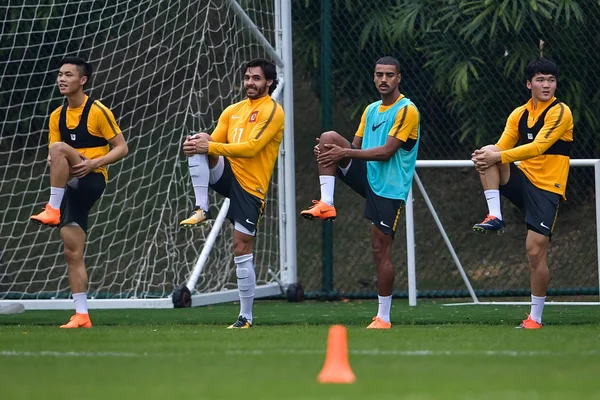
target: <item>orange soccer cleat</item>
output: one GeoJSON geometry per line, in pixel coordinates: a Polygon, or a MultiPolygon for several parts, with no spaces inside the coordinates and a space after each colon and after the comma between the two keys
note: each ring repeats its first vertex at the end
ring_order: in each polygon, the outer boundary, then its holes
{"type": "Polygon", "coordinates": [[[92,324],[88,314],[76,313],[75,315],[71,316],[70,321],[65,324],[60,326],[60,328],[91,328],[92,324]]]}
{"type": "Polygon", "coordinates": [[[367,327],[367,329],[391,329],[392,325],[391,322],[386,322],[381,319],[382,318],[377,317],[373,317],[372,322],[367,327]]]}
{"type": "Polygon", "coordinates": [[[531,315],[527,314],[528,318],[522,321],[520,325],[515,328],[519,329],[541,329],[543,325],[534,320],[531,316],[531,315]]]}
{"type": "Polygon", "coordinates": [[[301,211],[301,216],[307,219],[314,220],[318,219],[322,220],[331,221],[335,220],[336,216],[336,211],[335,207],[324,202],[320,200],[313,200],[313,205],[306,210],[301,211]]]}
{"type": "Polygon", "coordinates": [[[44,211],[39,214],[30,217],[30,221],[40,224],[44,225],[53,226],[58,226],[60,222],[60,210],[53,208],[48,203],[45,207],[44,211]]]}

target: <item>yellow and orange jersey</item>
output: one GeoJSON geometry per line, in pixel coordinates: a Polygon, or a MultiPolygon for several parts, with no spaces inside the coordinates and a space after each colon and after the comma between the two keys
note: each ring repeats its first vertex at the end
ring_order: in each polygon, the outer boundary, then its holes
{"type": "Polygon", "coordinates": [[[529,100],[526,104],[514,110],[507,120],[505,130],[496,144],[501,150],[502,163],[521,161],[519,167],[533,184],[538,188],[565,196],[570,160],[569,153],[573,138],[573,119],[571,111],[567,105],[553,98],[546,102],[540,102],[534,108],[533,99],[529,100]],[[521,138],[522,145],[515,147],[521,138]]]}
{"type": "MultiPolygon", "coordinates": [[[[87,132],[92,136],[109,140],[122,133],[112,112],[98,100],[94,100],[89,112],[87,123],[87,132]]],[[[60,115],[64,106],[60,106],[51,113],[49,124],[49,145],[58,142],[63,141],[59,126],[60,115]]],[[[66,113],[66,126],[70,129],[74,129],[79,125],[85,106],[89,99],[87,95],[84,102],[80,107],[74,108],[67,108],[66,113]]],[[[107,154],[110,150],[110,146],[107,144],[102,146],[92,147],[75,148],[79,153],[88,158],[93,159],[101,157],[107,154]]],[[[105,180],[108,180],[107,166],[103,166],[92,171],[103,173],[105,180]]]]}
{"type": "Polygon", "coordinates": [[[246,99],[226,108],[220,116],[217,126],[211,136],[214,141],[209,143],[208,154],[226,156],[231,164],[233,173],[240,184],[246,191],[262,199],[265,198],[278,154],[280,144],[283,138],[284,122],[284,113],[282,107],[268,95],[256,100],[246,99]]]}

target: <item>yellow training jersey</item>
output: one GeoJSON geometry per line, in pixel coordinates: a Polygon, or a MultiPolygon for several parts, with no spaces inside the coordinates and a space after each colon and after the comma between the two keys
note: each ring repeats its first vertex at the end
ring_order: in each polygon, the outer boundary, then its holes
{"type": "MultiPolygon", "coordinates": [[[[98,100],[94,100],[89,111],[87,122],[87,132],[93,137],[102,138],[109,140],[122,133],[112,112],[98,100]]],[[[60,106],[51,113],[49,125],[49,145],[58,142],[63,141],[60,130],[59,125],[61,113],[64,106],[60,106]]],[[[66,113],[66,127],[70,129],[74,129],[78,127],[86,104],[90,98],[87,95],[84,102],[80,107],[74,108],[67,108],[66,113]]],[[[88,158],[93,159],[101,157],[107,154],[110,150],[110,146],[107,144],[100,146],[79,148],[75,148],[79,153],[88,158]]],[[[107,167],[103,166],[92,171],[103,173],[105,180],[108,180],[107,167]]]]}
{"type": "Polygon", "coordinates": [[[233,173],[240,184],[246,191],[262,199],[266,196],[283,135],[284,125],[284,113],[282,107],[268,95],[256,100],[247,99],[227,107],[220,116],[217,126],[211,136],[214,141],[209,143],[208,153],[214,155],[221,155],[227,157],[231,165],[233,173]]]}
{"type": "Polygon", "coordinates": [[[573,119],[571,111],[567,105],[553,98],[546,102],[539,102],[535,108],[532,99],[522,106],[514,110],[508,118],[504,132],[496,144],[501,150],[502,163],[521,161],[519,167],[533,184],[538,188],[562,195],[564,199],[569,169],[569,152],[573,139],[573,119]],[[520,138],[523,144],[515,147],[520,138]]]}
{"type": "MultiPolygon", "coordinates": [[[[393,136],[405,143],[412,144],[417,140],[419,128],[419,114],[415,106],[411,104],[402,108],[397,114],[393,125],[388,134],[388,136],[393,136]]],[[[367,107],[363,112],[359,126],[354,136],[364,137],[366,122],[367,107]]],[[[405,96],[401,94],[395,103],[387,106],[381,105],[379,107],[379,112],[384,112],[393,107],[397,103],[402,100],[405,96]]]]}

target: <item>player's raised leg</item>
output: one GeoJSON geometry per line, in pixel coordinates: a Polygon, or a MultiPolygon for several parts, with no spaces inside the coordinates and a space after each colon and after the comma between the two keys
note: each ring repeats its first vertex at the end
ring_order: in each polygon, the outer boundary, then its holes
{"type": "Polygon", "coordinates": [[[70,321],[59,328],[91,328],[92,324],[88,314],[87,301],[88,277],[85,266],[84,259],[84,250],[86,234],[80,226],[74,224],[62,227],[60,231],[62,239],[64,243],[64,253],[68,268],[69,279],[76,310],[76,314],[71,317],[70,321]]]}
{"type": "Polygon", "coordinates": [[[80,155],[74,148],[63,142],[57,142],[50,145],[48,161],[50,166],[50,198],[43,212],[39,214],[31,216],[30,220],[37,223],[52,226],[57,226],[60,221],[60,208],[64,195],[66,186],[71,174],[71,167],[80,163],[82,159],[80,155]]]}
{"type": "Polygon", "coordinates": [[[239,223],[236,222],[233,236],[234,260],[236,267],[236,271],[240,303],[240,310],[238,318],[236,322],[228,327],[228,329],[247,329],[252,327],[253,318],[252,313],[255,294],[256,282],[256,275],[254,267],[253,252],[254,233],[250,232],[239,223]]]}
{"type": "Polygon", "coordinates": [[[344,148],[352,147],[348,141],[335,131],[328,131],[320,135],[319,142],[314,148],[314,152],[317,157],[318,162],[321,198],[319,200],[313,200],[313,205],[305,210],[301,211],[301,216],[312,220],[316,219],[332,221],[336,218],[336,210],[334,206],[334,197],[336,173],[339,165],[342,168],[347,166],[350,161],[349,159],[331,160],[327,158],[325,160],[321,159],[321,155],[325,156],[328,151],[327,145],[335,145],[344,148]]]}
{"type": "MultiPolygon", "coordinates": [[[[510,176],[510,171],[509,164],[496,163],[488,167],[479,171],[481,183],[484,191],[488,207],[488,214],[483,221],[474,225],[473,230],[480,233],[499,231],[503,230],[505,225],[503,219],[501,208],[499,185],[507,183],[510,176]]],[[[488,145],[479,150],[476,150],[474,154],[485,151],[500,152],[500,149],[494,145],[488,145]]]]}
{"type": "MultiPolygon", "coordinates": [[[[209,166],[209,156],[206,154],[194,154],[188,158],[189,169],[195,196],[195,206],[191,212],[190,216],[180,222],[180,226],[188,228],[201,225],[211,218],[209,211],[209,206],[208,191],[210,171],[209,166]]],[[[185,141],[193,141],[203,135],[205,135],[207,140],[211,141],[212,139],[207,133],[200,133],[188,137],[185,141]]]]}

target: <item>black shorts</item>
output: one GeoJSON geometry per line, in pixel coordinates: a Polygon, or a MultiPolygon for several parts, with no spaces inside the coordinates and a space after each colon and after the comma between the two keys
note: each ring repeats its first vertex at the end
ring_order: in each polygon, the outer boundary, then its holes
{"type": "Polygon", "coordinates": [[[522,171],[515,164],[510,163],[510,177],[508,182],[504,185],[500,185],[500,193],[521,210],[525,215],[525,220],[528,229],[546,236],[551,236],[557,216],[561,195],[541,189],[532,184],[522,171]]]}
{"type": "Polygon", "coordinates": [[[396,230],[400,214],[404,204],[404,200],[384,198],[374,193],[367,179],[367,162],[362,160],[354,159],[350,162],[350,166],[345,175],[339,167],[336,175],[354,191],[366,199],[364,217],[369,220],[379,229],[384,233],[394,235],[396,230]]]}
{"type": "Polygon", "coordinates": [[[103,174],[93,172],[80,179],[76,178],[69,182],[67,185],[64,197],[61,206],[61,217],[59,227],[61,228],[66,225],[77,224],[87,235],[88,227],[88,219],[90,211],[96,202],[102,195],[106,186],[106,182],[103,174]]]}
{"type": "Polygon", "coordinates": [[[221,177],[213,184],[208,185],[218,193],[230,199],[230,204],[227,217],[232,223],[239,223],[250,232],[256,232],[260,218],[264,209],[265,201],[245,191],[241,186],[234,175],[229,162],[226,157],[223,157],[224,163],[224,168],[221,177]]]}

